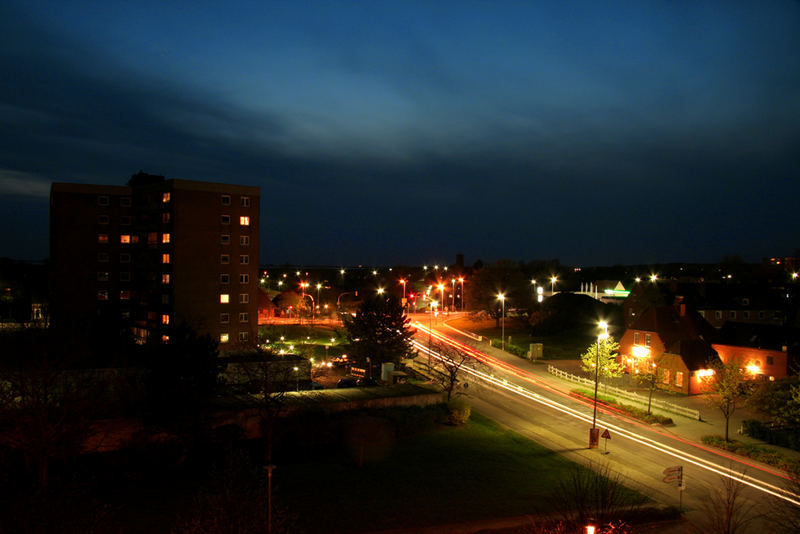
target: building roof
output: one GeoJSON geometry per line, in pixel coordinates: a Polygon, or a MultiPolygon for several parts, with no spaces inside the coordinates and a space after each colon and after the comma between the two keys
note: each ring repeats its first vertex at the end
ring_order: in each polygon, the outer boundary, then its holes
{"type": "Polygon", "coordinates": [[[701,339],[684,339],[676,342],[667,348],[666,353],[679,355],[690,371],[708,368],[710,363],[719,361],[720,359],[717,353],[708,342],[701,339]]]}
{"type": "Polygon", "coordinates": [[[789,352],[797,352],[800,347],[800,333],[799,329],[783,326],[762,324],[740,323],[728,321],[720,329],[717,341],[722,344],[772,350],[782,350],[785,346],[789,352]]]}
{"type": "Polygon", "coordinates": [[[690,339],[700,339],[708,343],[712,341],[716,333],[715,329],[702,317],[696,312],[683,308],[685,311],[682,316],[680,306],[660,306],[649,308],[638,317],[632,325],[631,329],[658,333],[664,346],[668,348],[680,341],[690,339]]]}

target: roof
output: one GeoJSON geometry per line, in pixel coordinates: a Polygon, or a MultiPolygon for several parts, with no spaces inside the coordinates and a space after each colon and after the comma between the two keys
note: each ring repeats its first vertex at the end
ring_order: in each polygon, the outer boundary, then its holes
{"type": "Polygon", "coordinates": [[[709,344],[714,338],[717,332],[707,321],[696,312],[687,309],[684,315],[680,315],[680,308],[671,306],[659,306],[647,309],[636,319],[631,328],[635,330],[654,332],[658,334],[665,347],[670,347],[679,341],[691,339],[700,339],[709,344]]]}
{"type": "Polygon", "coordinates": [[[729,345],[774,350],[781,350],[784,346],[791,352],[795,352],[800,346],[800,330],[784,326],[763,324],[740,323],[727,321],[719,331],[718,342],[722,344],[729,345]]]}
{"type": "Polygon", "coordinates": [[[708,368],[710,362],[718,362],[720,359],[717,352],[713,349],[709,343],[701,339],[684,339],[676,342],[667,348],[666,352],[673,354],[679,355],[690,371],[708,368]]]}

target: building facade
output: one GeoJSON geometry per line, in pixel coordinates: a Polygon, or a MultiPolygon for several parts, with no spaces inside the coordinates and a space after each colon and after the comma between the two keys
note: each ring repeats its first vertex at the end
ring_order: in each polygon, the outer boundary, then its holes
{"type": "Polygon", "coordinates": [[[219,341],[221,350],[252,346],[257,342],[260,189],[255,187],[171,179],[141,173],[132,177],[128,186],[113,186],[54,183],[51,192],[51,320],[54,328],[68,334],[86,331],[88,326],[100,322],[127,325],[138,342],[155,339],[167,341],[173,328],[184,325],[219,341]]]}

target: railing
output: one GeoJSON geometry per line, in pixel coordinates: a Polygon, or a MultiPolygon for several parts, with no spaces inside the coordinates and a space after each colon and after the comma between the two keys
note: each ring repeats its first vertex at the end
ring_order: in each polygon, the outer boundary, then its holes
{"type": "MultiPolygon", "coordinates": [[[[652,399],[651,406],[665,411],[692,418],[697,420],[701,420],[701,416],[700,411],[658,399],[652,399]]],[[[647,397],[636,393],[605,384],[601,383],[599,388],[603,393],[610,394],[632,401],[647,405],[648,401],[647,397]]],[[[557,368],[548,364],[548,373],[566,380],[588,386],[594,387],[594,381],[583,377],[577,376],[557,368]]]]}

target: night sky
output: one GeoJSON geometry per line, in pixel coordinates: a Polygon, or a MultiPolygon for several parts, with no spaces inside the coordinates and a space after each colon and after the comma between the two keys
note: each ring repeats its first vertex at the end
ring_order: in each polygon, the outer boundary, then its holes
{"type": "Polygon", "coordinates": [[[385,2],[55,1],[3,1],[0,8],[0,256],[38,261],[48,255],[48,195],[52,180],[123,185],[137,170],[179,178],[261,186],[261,263],[348,265],[451,263],[463,252],[467,262],[558,258],[574,265],[683,261],[712,262],[734,253],[750,261],[800,250],[798,206],[800,170],[800,2],[385,2]]]}

